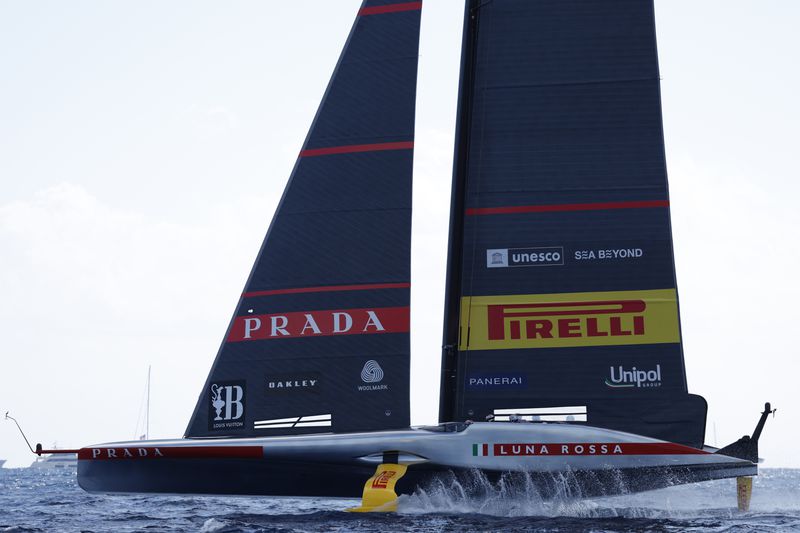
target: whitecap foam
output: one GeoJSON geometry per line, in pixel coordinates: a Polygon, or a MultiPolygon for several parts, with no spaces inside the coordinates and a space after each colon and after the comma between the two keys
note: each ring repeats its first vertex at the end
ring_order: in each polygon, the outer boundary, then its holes
{"type": "Polygon", "coordinates": [[[213,517],[206,520],[200,530],[200,533],[215,533],[224,529],[228,526],[226,523],[213,517]]]}

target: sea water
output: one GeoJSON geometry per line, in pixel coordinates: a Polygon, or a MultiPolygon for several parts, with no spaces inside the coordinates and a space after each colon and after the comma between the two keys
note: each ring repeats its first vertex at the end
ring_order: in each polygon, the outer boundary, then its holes
{"type": "Polygon", "coordinates": [[[581,499],[568,489],[569,479],[562,495],[554,499],[540,498],[533,484],[514,486],[482,484],[480,477],[469,488],[447,479],[412,495],[401,497],[398,514],[347,514],[346,509],[357,504],[357,500],[253,497],[205,497],[191,496],[97,495],[85,493],[77,485],[74,471],[49,472],[30,469],[0,469],[0,532],[69,531],[102,532],[162,531],[169,532],[187,531],[200,533],[341,531],[414,532],[471,531],[624,532],[656,531],[661,532],[706,531],[723,532],[800,531],[800,469],[763,469],[754,482],[752,504],[749,512],[737,512],[734,479],[671,487],[657,491],[604,498],[581,499]]]}

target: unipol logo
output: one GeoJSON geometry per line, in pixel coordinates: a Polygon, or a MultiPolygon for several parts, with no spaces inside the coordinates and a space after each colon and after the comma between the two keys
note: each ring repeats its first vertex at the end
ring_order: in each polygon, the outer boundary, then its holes
{"type": "Polygon", "coordinates": [[[384,379],[384,371],[376,360],[367,360],[363,367],[360,374],[361,380],[367,385],[360,385],[356,388],[360,391],[388,390],[388,385],[379,383],[384,379]]]}
{"type": "Polygon", "coordinates": [[[219,382],[211,385],[210,390],[209,430],[235,429],[244,427],[245,401],[245,381],[232,381],[230,382],[219,382]]]}
{"type": "Polygon", "coordinates": [[[503,340],[507,338],[516,340],[559,339],[589,337],[617,337],[645,335],[645,321],[644,314],[647,304],[642,300],[621,300],[615,301],[541,303],[500,305],[489,305],[487,310],[488,314],[488,340],[503,340]]]}
{"type": "Polygon", "coordinates": [[[321,337],[325,336],[400,333],[409,331],[409,307],[394,307],[392,308],[383,308],[328,310],[278,313],[274,314],[238,316],[235,320],[228,337],[228,342],[234,342],[276,339],[321,337]]]}
{"type": "Polygon", "coordinates": [[[660,364],[657,364],[655,369],[647,370],[638,369],[634,366],[630,370],[626,370],[621,364],[617,367],[610,367],[610,377],[605,380],[606,385],[613,388],[649,388],[660,387],[662,382],[660,364]]]}

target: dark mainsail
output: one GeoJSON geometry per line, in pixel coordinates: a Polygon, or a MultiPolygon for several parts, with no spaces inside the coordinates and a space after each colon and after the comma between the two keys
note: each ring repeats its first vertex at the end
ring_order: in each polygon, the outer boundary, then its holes
{"type": "Polygon", "coordinates": [[[409,323],[411,188],[416,83],[421,2],[364,0],[286,188],[186,432],[186,437],[249,436],[407,427],[409,423],[409,323]]]}
{"type": "Polygon", "coordinates": [[[687,392],[680,333],[661,114],[653,2],[648,0],[468,0],[466,9],[452,206],[440,420],[480,419],[498,409],[586,406],[589,424],[696,445],[703,444],[706,401],[687,392]]]}

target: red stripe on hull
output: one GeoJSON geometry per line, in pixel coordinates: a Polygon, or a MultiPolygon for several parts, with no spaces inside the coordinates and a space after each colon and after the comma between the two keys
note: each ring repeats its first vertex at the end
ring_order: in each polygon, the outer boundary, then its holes
{"type": "Polygon", "coordinates": [[[180,447],[133,446],[129,447],[113,447],[83,448],[78,451],[78,460],[115,460],[156,459],[185,458],[194,459],[217,458],[244,458],[259,459],[263,457],[263,448],[259,446],[186,446],[180,447]]]}
{"type": "Polygon", "coordinates": [[[417,1],[415,2],[407,2],[362,8],[359,12],[359,16],[364,16],[380,14],[402,12],[407,11],[420,10],[422,7],[422,1],[417,1]]]}
{"type": "Polygon", "coordinates": [[[669,207],[669,201],[665,200],[653,200],[647,201],[608,202],[600,203],[566,204],[513,206],[482,208],[470,208],[466,209],[466,215],[473,216],[505,214],[532,213],[559,212],[603,210],[632,209],[649,208],[660,208],[669,207]]]}
{"type": "Polygon", "coordinates": [[[373,144],[349,145],[317,148],[302,150],[299,155],[301,157],[309,157],[340,154],[358,153],[380,151],[400,150],[413,149],[414,145],[413,141],[405,141],[403,142],[377,143],[373,144]]]}
{"type": "Polygon", "coordinates": [[[384,283],[382,284],[371,284],[347,285],[292,288],[247,292],[242,294],[242,297],[247,298],[260,296],[264,296],[305,293],[334,292],[370,290],[410,288],[410,283],[384,283]]]}
{"type": "Polygon", "coordinates": [[[39,456],[47,454],[76,454],[80,451],[77,449],[60,449],[46,450],[42,450],[37,452],[39,456]]]}

